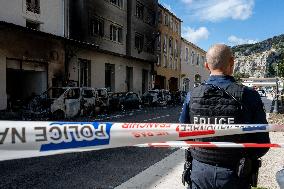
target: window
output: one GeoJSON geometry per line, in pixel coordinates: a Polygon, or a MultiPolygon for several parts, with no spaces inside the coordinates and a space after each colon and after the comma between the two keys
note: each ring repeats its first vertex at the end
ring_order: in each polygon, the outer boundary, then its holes
{"type": "Polygon", "coordinates": [[[197,53],[196,64],[197,65],[199,65],[200,61],[199,53],[198,55],[197,53]]]}
{"type": "Polygon", "coordinates": [[[168,15],[166,14],[164,14],[164,25],[168,25],[168,15]]]}
{"type": "Polygon", "coordinates": [[[40,30],[40,24],[35,22],[29,21],[27,19],[26,23],[26,27],[29,28],[37,30],[40,30]]]}
{"type": "Polygon", "coordinates": [[[110,4],[111,3],[121,8],[123,7],[123,0],[110,0],[110,4]]]}
{"type": "Polygon", "coordinates": [[[157,55],[157,66],[160,66],[160,55],[157,55]]]}
{"type": "Polygon", "coordinates": [[[161,23],[162,23],[162,12],[160,10],[158,13],[158,22],[161,23]]]}
{"type": "Polygon", "coordinates": [[[179,23],[177,21],[175,24],[175,32],[178,33],[179,33],[179,23]]]}
{"type": "Polygon", "coordinates": [[[177,45],[178,47],[178,42],[179,41],[175,40],[174,48],[174,52],[176,59],[178,56],[178,48],[177,45]]]}
{"type": "Polygon", "coordinates": [[[114,92],[115,90],[115,65],[113,64],[106,63],[105,66],[105,89],[106,87],[108,91],[110,91],[114,92]]]}
{"type": "Polygon", "coordinates": [[[126,66],[126,81],[125,81],[127,89],[126,90],[126,91],[130,92],[128,91],[133,91],[133,67],[130,67],[126,66]]]}
{"type": "Polygon", "coordinates": [[[141,19],[142,21],[144,17],[144,7],[141,3],[137,2],[136,7],[136,14],[137,18],[141,19]]]}
{"type": "Polygon", "coordinates": [[[174,60],[174,62],[173,69],[176,70],[177,70],[177,60],[174,60]]]}
{"type": "Polygon", "coordinates": [[[152,11],[148,9],[147,11],[147,15],[146,22],[152,26],[154,26],[156,22],[156,17],[155,12],[152,11]]]}
{"type": "Polygon", "coordinates": [[[185,60],[188,65],[189,57],[189,49],[187,48],[185,48],[185,60]]]}
{"type": "Polygon", "coordinates": [[[157,41],[157,50],[160,51],[161,49],[161,35],[159,35],[157,41]]]}
{"type": "Polygon", "coordinates": [[[91,23],[91,34],[92,36],[97,35],[101,36],[102,38],[104,35],[104,21],[96,18],[92,20],[91,23]]]}
{"type": "Polygon", "coordinates": [[[205,61],[205,57],[203,55],[201,58],[201,64],[204,65],[205,61]]]}
{"type": "Polygon", "coordinates": [[[26,0],[26,10],[37,14],[40,14],[40,4],[39,0],[26,0]]]}
{"type": "Polygon", "coordinates": [[[191,53],[191,64],[194,64],[195,54],[193,50],[191,53]]]}
{"type": "Polygon", "coordinates": [[[84,89],[82,92],[82,97],[85,98],[91,98],[96,97],[96,91],[94,90],[88,89],[84,89]]]}
{"type": "Polygon", "coordinates": [[[167,53],[167,36],[165,34],[164,39],[163,49],[164,53],[167,53]]]}
{"type": "Polygon", "coordinates": [[[142,71],[142,94],[143,94],[147,91],[149,90],[149,71],[144,69],[142,71]]]}
{"type": "Polygon", "coordinates": [[[118,26],[112,25],[110,27],[110,40],[117,42],[122,43],[122,28],[118,26]]]}
{"type": "Polygon", "coordinates": [[[146,48],[147,52],[148,52],[152,54],[154,54],[155,46],[155,40],[154,40],[150,37],[148,37],[146,42],[146,46],[147,50],[146,48]]]}
{"type": "Polygon", "coordinates": [[[163,67],[167,67],[167,56],[166,55],[164,56],[163,67]]]}
{"type": "Polygon", "coordinates": [[[79,99],[80,97],[80,89],[78,88],[74,88],[76,89],[69,89],[66,93],[66,99],[79,99]]]}
{"type": "Polygon", "coordinates": [[[81,87],[90,87],[91,85],[91,62],[90,60],[82,59],[77,60],[79,61],[79,76],[78,74],[79,85],[81,87]]]}
{"type": "Polygon", "coordinates": [[[170,29],[173,29],[173,19],[174,18],[170,17],[170,29]]]}
{"type": "Polygon", "coordinates": [[[144,41],[144,36],[142,34],[136,33],[135,36],[135,48],[139,50],[138,51],[142,52],[143,51],[144,41]]]}
{"type": "Polygon", "coordinates": [[[171,36],[169,39],[169,47],[170,55],[173,55],[173,43],[172,45],[173,38],[171,36]]]}
{"type": "Polygon", "coordinates": [[[172,69],[173,69],[173,58],[171,56],[170,58],[168,67],[172,69]]]}

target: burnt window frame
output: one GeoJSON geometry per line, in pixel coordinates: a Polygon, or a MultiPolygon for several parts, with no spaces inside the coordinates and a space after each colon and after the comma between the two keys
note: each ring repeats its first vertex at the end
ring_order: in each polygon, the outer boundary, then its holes
{"type": "Polygon", "coordinates": [[[105,24],[104,20],[100,18],[95,17],[91,19],[90,28],[90,35],[93,36],[97,36],[104,37],[105,33],[105,29],[104,28],[105,24]],[[94,25],[95,27],[95,22],[97,22],[96,24],[98,28],[97,29],[99,30],[95,31],[94,27],[95,29],[94,25]],[[100,28],[99,25],[99,24],[101,24],[100,28]]]}
{"type": "Polygon", "coordinates": [[[152,26],[155,26],[156,25],[156,21],[157,17],[155,11],[151,10],[152,9],[147,9],[146,22],[147,23],[152,26]]]}
{"type": "Polygon", "coordinates": [[[40,6],[40,0],[26,0],[26,11],[31,12],[36,14],[40,14],[41,13],[40,6]]]}
{"type": "Polygon", "coordinates": [[[118,25],[112,24],[110,24],[109,30],[110,28],[109,34],[110,34],[109,38],[110,37],[109,39],[114,42],[121,43],[123,43],[123,27],[118,25]],[[115,37],[114,38],[114,33],[116,33],[115,37]]]}
{"type": "Polygon", "coordinates": [[[135,16],[139,19],[142,20],[144,20],[145,9],[143,4],[137,1],[136,2],[135,16]]]}
{"type": "Polygon", "coordinates": [[[142,52],[144,48],[144,35],[140,33],[137,33],[136,31],[135,36],[135,44],[134,42],[135,46],[135,50],[136,48],[137,50],[142,52]],[[140,43],[139,44],[136,42],[140,41],[140,43]],[[140,38],[140,40],[136,40],[139,39],[140,38]]]}
{"type": "Polygon", "coordinates": [[[124,7],[124,3],[123,0],[109,0],[110,4],[111,4],[121,9],[124,7]]]}

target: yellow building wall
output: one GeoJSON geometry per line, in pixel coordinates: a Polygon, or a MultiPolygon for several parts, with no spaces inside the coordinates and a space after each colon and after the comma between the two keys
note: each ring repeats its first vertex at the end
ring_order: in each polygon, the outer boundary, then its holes
{"type": "Polygon", "coordinates": [[[181,63],[180,57],[181,43],[181,20],[180,20],[167,10],[163,8],[159,7],[159,9],[161,16],[159,26],[160,38],[159,45],[160,47],[158,55],[159,57],[159,62],[155,65],[154,70],[155,68],[156,75],[163,76],[165,77],[166,81],[165,89],[169,89],[170,88],[169,83],[170,78],[174,77],[178,79],[177,88],[179,88],[180,79],[181,63]],[[173,20],[172,29],[170,26],[170,22],[168,22],[168,25],[165,25],[165,19],[164,15],[167,14],[168,18],[171,17],[173,20]],[[169,38],[172,37],[172,42],[173,56],[170,52],[169,43],[169,38]],[[166,45],[167,45],[166,49],[167,49],[165,53],[164,50],[164,43],[165,35],[167,40],[166,45]],[[178,31],[174,31],[175,23],[178,23],[178,31]],[[175,53],[175,44],[177,40],[177,50],[175,53]],[[174,66],[174,62],[176,62],[176,66],[174,66]]]}

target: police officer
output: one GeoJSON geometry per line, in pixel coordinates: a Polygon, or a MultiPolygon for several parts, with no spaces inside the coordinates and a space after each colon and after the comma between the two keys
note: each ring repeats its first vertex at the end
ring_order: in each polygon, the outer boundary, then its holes
{"type": "MultiPolygon", "coordinates": [[[[193,89],[188,96],[183,106],[183,110],[180,119],[180,123],[209,124],[267,124],[266,116],[260,96],[255,90],[236,83],[235,79],[231,75],[233,74],[234,62],[232,51],[228,46],[221,44],[216,44],[209,49],[206,55],[206,60],[205,67],[210,70],[211,74],[207,82],[193,89]]],[[[259,165],[258,159],[267,153],[268,148],[248,149],[241,148],[237,149],[205,148],[194,148],[188,150],[187,160],[190,166],[186,166],[185,180],[189,185],[189,189],[249,189],[257,178],[257,173],[259,165]]],[[[269,133],[254,133],[252,134],[238,135],[208,138],[206,139],[199,139],[199,141],[230,142],[235,142],[242,143],[246,142],[259,143],[270,143],[269,133]]]]}

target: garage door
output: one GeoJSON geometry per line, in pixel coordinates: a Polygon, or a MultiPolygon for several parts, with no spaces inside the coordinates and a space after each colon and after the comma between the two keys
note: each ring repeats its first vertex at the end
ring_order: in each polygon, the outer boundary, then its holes
{"type": "Polygon", "coordinates": [[[47,67],[44,63],[38,62],[33,62],[7,59],[6,64],[7,62],[7,73],[6,77],[7,81],[7,93],[11,98],[23,100],[35,94],[40,94],[47,89],[47,67]]]}

